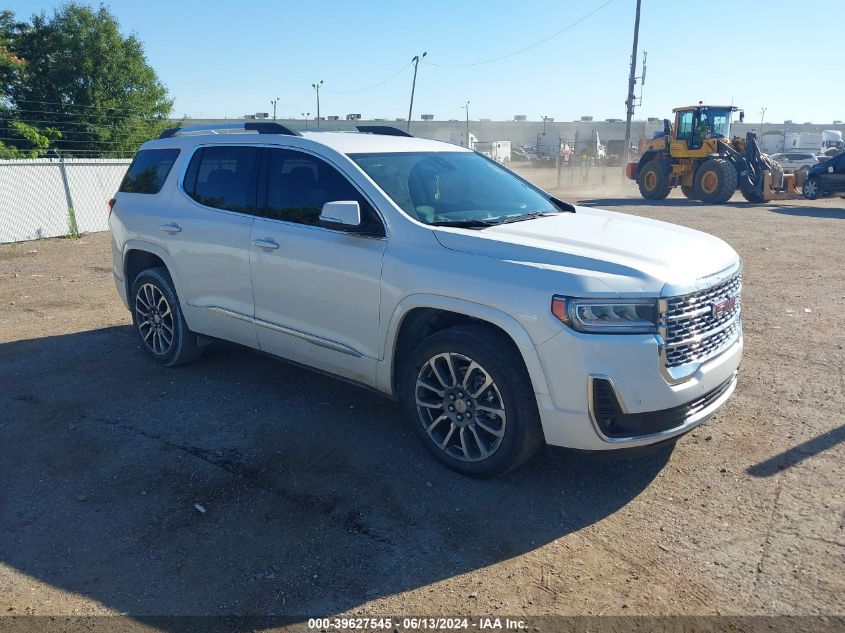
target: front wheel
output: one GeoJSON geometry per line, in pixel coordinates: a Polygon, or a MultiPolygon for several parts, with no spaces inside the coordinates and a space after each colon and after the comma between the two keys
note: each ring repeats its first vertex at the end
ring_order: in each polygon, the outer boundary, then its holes
{"type": "Polygon", "coordinates": [[[492,328],[479,325],[468,325],[449,328],[426,338],[413,352],[405,372],[403,396],[417,433],[427,448],[437,459],[458,472],[475,477],[490,477],[514,469],[531,457],[543,441],[535,395],[523,363],[509,338],[492,328]]]}
{"type": "Polygon", "coordinates": [[[708,159],[697,169],[694,179],[695,193],[697,198],[704,202],[712,204],[720,204],[728,201],[737,189],[738,175],[734,166],[724,158],[717,157],[708,159]]]}
{"type": "Polygon", "coordinates": [[[809,177],[804,183],[802,189],[802,193],[806,199],[813,200],[817,199],[822,193],[822,189],[820,181],[814,177],[809,177]]]}

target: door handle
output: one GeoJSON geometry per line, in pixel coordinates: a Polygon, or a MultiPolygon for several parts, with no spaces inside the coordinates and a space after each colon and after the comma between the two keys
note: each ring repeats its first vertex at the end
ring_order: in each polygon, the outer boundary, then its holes
{"type": "Polygon", "coordinates": [[[266,238],[262,239],[256,239],[252,240],[252,244],[257,247],[267,250],[275,250],[279,248],[279,244],[270,238],[266,238]]]}
{"type": "Polygon", "coordinates": [[[165,232],[172,235],[181,232],[182,229],[177,223],[173,222],[172,223],[164,224],[159,227],[161,231],[165,232]]]}

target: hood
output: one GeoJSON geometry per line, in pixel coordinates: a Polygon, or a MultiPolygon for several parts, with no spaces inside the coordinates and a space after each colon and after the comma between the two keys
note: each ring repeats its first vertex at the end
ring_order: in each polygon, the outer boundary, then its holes
{"type": "Polygon", "coordinates": [[[446,248],[569,273],[594,277],[616,292],[657,293],[666,286],[688,289],[700,288],[702,279],[724,271],[737,263],[739,256],[725,241],[706,233],[660,221],[586,207],[576,207],[576,213],[564,213],[477,230],[467,230],[439,227],[434,231],[436,239],[446,248]]]}

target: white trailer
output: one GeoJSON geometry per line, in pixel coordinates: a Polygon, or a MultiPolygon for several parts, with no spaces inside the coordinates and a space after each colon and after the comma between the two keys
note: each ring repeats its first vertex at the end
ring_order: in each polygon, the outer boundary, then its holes
{"type": "Polygon", "coordinates": [[[475,151],[482,153],[500,163],[509,163],[511,158],[511,141],[476,141],[474,147],[475,151]]]}

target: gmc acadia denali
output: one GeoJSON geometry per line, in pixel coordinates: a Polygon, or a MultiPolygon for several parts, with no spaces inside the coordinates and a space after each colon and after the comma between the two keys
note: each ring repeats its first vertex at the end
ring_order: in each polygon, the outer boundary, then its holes
{"type": "Polygon", "coordinates": [[[141,147],[110,206],[114,280],[144,348],[157,363],[170,367],[196,359],[204,345],[216,339],[231,341],[364,385],[403,402],[423,443],[442,463],[469,476],[492,476],[521,465],[543,443],[592,451],[633,447],[674,439],[707,419],[725,403],[735,388],[743,343],[740,313],[741,265],[737,253],[723,241],[704,233],[657,221],[569,204],[549,195],[489,158],[455,145],[412,137],[391,127],[360,127],[360,133],[292,131],[276,123],[250,123],[168,131],[141,147]]]}

